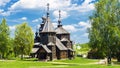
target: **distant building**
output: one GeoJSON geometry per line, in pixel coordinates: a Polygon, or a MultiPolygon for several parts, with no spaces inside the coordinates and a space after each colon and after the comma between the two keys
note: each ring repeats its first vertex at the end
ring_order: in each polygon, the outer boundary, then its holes
{"type": "Polygon", "coordinates": [[[49,15],[49,4],[47,4],[47,15],[46,17],[42,17],[42,23],[40,25],[39,32],[37,32],[35,33],[35,37],[34,42],[35,40],[34,47],[32,49],[31,56],[34,57],[38,58],[40,60],[49,60],[60,59],[64,59],[68,58],[70,59],[74,57],[74,53],[72,41],[70,39],[70,33],[65,30],[62,26],[60,16],[61,18],[60,10],[59,12],[59,16],[58,25],[56,29],[54,29],[53,24],[51,22],[49,15]]]}

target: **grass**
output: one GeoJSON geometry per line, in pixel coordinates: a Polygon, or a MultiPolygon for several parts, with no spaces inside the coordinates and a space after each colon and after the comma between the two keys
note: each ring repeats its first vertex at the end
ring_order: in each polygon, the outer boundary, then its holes
{"type": "Polygon", "coordinates": [[[25,60],[0,60],[0,68],[119,68],[120,66],[118,62],[117,64],[110,66],[104,65],[94,64],[100,60],[83,59],[85,58],[76,57],[75,59],[71,60],[58,60],[46,62],[37,61],[33,59],[25,60]]]}
{"type": "Polygon", "coordinates": [[[56,60],[56,62],[60,62],[73,63],[82,63],[80,64],[90,63],[97,62],[99,60],[94,60],[82,58],[80,57],[76,57],[75,59],[69,60],[70,59],[64,60],[56,60]]]}

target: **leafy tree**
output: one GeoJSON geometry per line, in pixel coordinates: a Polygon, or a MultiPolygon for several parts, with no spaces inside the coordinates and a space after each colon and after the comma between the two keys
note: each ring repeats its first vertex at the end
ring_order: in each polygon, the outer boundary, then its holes
{"type": "Polygon", "coordinates": [[[9,52],[7,54],[7,59],[13,59],[15,54],[14,53],[14,39],[12,38],[9,39],[9,44],[8,48],[9,52]]]}
{"type": "Polygon", "coordinates": [[[90,30],[89,28],[89,36],[90,40],[89,44],[90,42],[89,46],[93,49],[90,51],[97,52],[92,56],[96,56],[97,54],[97,57],[102,58],[107,57],[109,54],[109,57],[111,53],[112,55],[112,57],[117,57],[118,59],[117,54],[118,52],[120,55],[120,1],[118,0],[99,0],[99,2],[95,4],[95,9],[96,9],[93,15],[93,16],[90,17],[92,27],[91,28],[90,30]]]}
{"type": "Polygon", "coordinates": [[[76,44],[76,53],[79,54],[86,54],[89,50],[90,49],[88,45],[88,43],[83,43],[85,44],[76,44]]]}
{"type": "Polygon", "coordinates": [[[2,19],[2,23],[0,25],[0,54],[1,58],[6,58],[9,51],[9,47],[10,49],[9,45],[10,43],[9,42],[10,38],[9,34],[10,36],[9,26],[7,24],[5,19],[2,19]]]}
{"type": "Polygon", "coordinates": [[[15,41],[14,39],[15,43],[14,49],[16,57],[17,55],[21,55],[21,59],[23,59],[23,55],[29,55],[33,45],[34,41],[33,33],[31,27],[26,24],[28,23],[24,23],[22,24],[17,26],[15,32],[15,41]]]}

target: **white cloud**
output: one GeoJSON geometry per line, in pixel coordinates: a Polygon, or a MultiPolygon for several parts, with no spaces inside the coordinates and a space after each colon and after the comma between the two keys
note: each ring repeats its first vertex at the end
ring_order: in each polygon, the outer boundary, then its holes
{"type": "Polygon", "coordinates": [[[27,17],[22,17],[21,20],[27,20],[27,17]]]}
{"type": "Polygon", "coordinates": [[[91,1],[94,1],[92,0],[86,0],[81,4],[83,5],[79,5],[73,4],[70,2],[73,0],[31,0],[33,1],[25,0],[20,0],[14,4],[9,8],[10,10],[21,9],[35,9],[39,10],[42,9],[46,9],[46,4],[49,3],[50,5],[50,10],[61,9],[68,11],[71,10],[76,10],[81,12],[90,11],[88,10],[93,10],[94,8],[94,4],[92,3],[90,4],[91,1]]]}
{"type": "MultiPolygon", "coordinates": [[[[91,28],[91,25],[89,21],[83,22],[84,21],[80,21],[80,22],[76,24],[64,25],[63,24],[63,28],[70,32],[85,31],[86,32],[87,30],[87,28],[91,28]]],[[[83,36],[88,35],[86,34],[83,36]]]]}
{"type": "Polygon", "coordinates": [[[39,19],[36,19],[31,22],[39,22],[39,19]]]}
{"type": "Polygon", "coordinates": [[[5,13],[3,9],[0,9],[0,15],[6,16],[10,15],[11,11],[6,12],[5,13]]]}
{"type": "MultiPolygon", "coordinates": [[[[61,13],[61,19],[64,19],[68,17],[69,16],[67,12],[62,10],[61,13]]],[[[53,14],[56,19],[54,20],[58,20],[59,16],[59,11],[57,10],[56,9],[53,13],[53,14]]]]}
{"type": "Polygon", "coordinates": [[[0,14],[3,13],[4,10],[2,9],[0,9],[0,14]]]}
{"type": "Polygon", "coordinates": [[[89,3],[95,0],[86,0],[80,5],[74,4],[70,6],[72,7],[68,8],[69,11],[74,10],[81,12],[87,12],[95,9],[94,3],[89,3]]]}
{"type": "Polygon", "coordinates": [[[6,16],[10,15],[11,11],[7,11],[9,12],[2,12],[1,15],[6,16]]]}
{"type": "Polygon", "coordinates": [[[55,28],[57,27],[58,23],[52,23],[55,28]]]}
{"type": "Polygon", "coordinates": [[[36,28],[37,29],[41,28],[40,27],[40,24],[38,24],[36,28]]]}
{"type": "Polygon", "coordinates": [[[70,0],[31,0],[33,1],[27,0],[19,0],[19,1],[12,5],[10,9],[19,9],[17,8],[26,9],[32,9],[45,8],[47,3],[51,4],[50,5],[50,8],[53,9],[62,8],[60,7],[65,7],[65,5],[68,6],[70,5],[70,0]]]}
{"type": "Polygon", "coordinates": [[[78,30],[72,25],[64,25],[63,28],[70,32],[74,32],[78,30]]]}
{"type": "Polygon", "coordinates": [[[88,11],[96,9],[95,8],[93,3],[89,3],[95,0],[85,0],[84,3],[83,2],[80,8],[84,10],[80,10],[81,12],[84,11],[88,11]]]}
{"type": "MultiPolygon", "coordinates": [[[[50,5],[50,10],[58,10],[59,9],[64,11],[60,14],[64,14],[62,16],[63,19],[68,17],[70,14],[69,15],[67,14],[73,10],[81,12],[86,12],[92,10],[94,10],[94,4],[89,2],[94,1],[92,0],[86,0],[81,4],[83,5],[72,4],[71,1],[73,0],[31,0],[33,1],[27,0],[20,0],[14,3],[14,4],[10,6],[11,7],[7,9],[9,10],[1,14],[4,16],[7,16],[11,14],[12,13],[18,12],[23,10],[21,9],[26,9],[37,10],[46,9],[46,6],[48,2],[50,5]]],[[[54,11],[54,15],[57,16],[58,16],[57,13],[57,11],[54,11]]]]}
{"type": "Polygon", "coordinates": [[[9,26],[9,27],[11,31],[15,30],[16,26],[9,26]]]}
{"type": "Polygon", "coordinates": [[[4,16],[8,16],[12,14],[12,13],[16,13],[20,11],[18,10],[11,10],[5,11],[3,10],[0,14],[4,16]]]}
{"type": "Polygon", "coordinates": [[[9,0],[0,0],[0,6],[4,6],[5,5],[9,2],[11,1],[9,0]]]}
{"type": "Polygon", "coordinates": [[[14,24],[13,26],[9,26],[11,33],[10,31],[10,36],[13,37],[14,37],[14,34],[16,27],[14,24]]]}
{"type": "Polygon", "coordinates": [[[82,28],[81,30],[86,30],[87,28],[91,28],[91,26],[90,21],[84,22],[82,21],[78,23],[82,28]]]}
{"type": "Polygon", "coordinates": [[[37,30],[38,33],[40,26],[40,24],[36,24],[38,25],[31,28],[33,28],[33,29],[34,34],[37,30]]]}
{"type": "Polygon", "coordinates": [[[27,0],[20,0],[16,2],[7,9],[9,10],[2,13],[3,16],[7,16],[11,14],[12,13],[22,11],[24,9],[28,10],[26,9],[37,10],[46,9],[46,6],[48,2],[50,5],[50,10],[54,10],[59,8],[60,9],[67,7],[70,5],[70,1],[72,0],[31,0],[33,1],[27,0]]]}
{"type": "Polygon", "coordinates": [[[43,20],[41,18],[37,18],[37,19],[32,20],[32,22],[39,22],[43,20]]]}
{"type": "Polygon", "coordinates": [[[85,33],[81,36],[85,37],[88,37],[89,33],[85,33]]]}
{"type": "Polygon", "coordinates": [[[86,22],[81,22],[83,21],[79,22],[80,27],[81,26],[90,28],[91,26],[89,22],[88,21],[86,22]]]}

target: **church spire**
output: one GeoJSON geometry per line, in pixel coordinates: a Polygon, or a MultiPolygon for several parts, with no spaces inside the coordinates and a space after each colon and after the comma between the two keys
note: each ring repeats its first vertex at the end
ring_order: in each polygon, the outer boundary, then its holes
{"type": "Polygon", "coordinates": [[[59,9],[59,18],[58,23],[60,26],[61,22],[61,11],[59,9]]]}
{"type": "Polygon", "coordinates": [[[38,29],[36,27],[35,38],[38,37],[38,29]]]}
{"type": "Polygon", "coordinates": [[[58,23],[58,27],[62,26],[61,23],[61,11],[59,9],[59,16],[58,23]]]}
{"type": "Polygon", "coordinates": [[[47,3],[47,19],[49,16],[49,3],[47,3]]]}
{"type": "Polygon", "coordinates": [[[45,22],[44,25],[42,32],[55,32],[53,25],[50,20],[49,15],[49,3],[47,3],[47,17],[45,22]]]}

